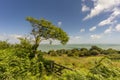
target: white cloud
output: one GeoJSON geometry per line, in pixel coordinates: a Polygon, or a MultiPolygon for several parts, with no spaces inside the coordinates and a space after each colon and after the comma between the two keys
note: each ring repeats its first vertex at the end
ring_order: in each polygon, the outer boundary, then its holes
{"type": "Polygon", "coordinates": [[[93,40],[89,39],[89,35],[88,34],[86,35],[82,35],[78,36],[80,35],[74,36],[70,36],[70,38],[68,44],[86,44],[93,43],[93,40]]]}
{"type": "Polygon", "coordinates": [[[110,27],[103,32],[106,34],[110,33],[114,30],[112,29],[114,28],[110,27]]]}
{"type": "Polygon", "coordinates": [[[20,40],[16,39],[19,37],[23,37],[23,35],[15,34],[0,34],[0,40],[4,40],[2,41],[7,40],[8,40],[8,42],[12,43],[16,43],[20,40]]]}
{"type": "Polygon", "coordinates": [[[116,8],[114,8],[111,15],[110,16],[110,17],[102,21],[97,25],[99,26],[103,26],[116,23],[116,21],[114,21],[119,15],[120,17],[120,9],[116,8]]]}
{"type": "Polygon", "coordinates": [[[70,36],[70,38],[68,44],[76,44],[81,42],[81,37],[79,36],[70,36]]]}
{"type": "Polygon", "coordinates": [[[85,32],[85,29],[80,29],[80,32],[85,32]]]}
{"type": "Polygon", "coordinates": [[[76,39],[80,39],[82,37],[79,36],[75,36],[76,39]]]}
{"type": "Polygon", "coordinates": [[[82,6],[82,12],[85,12],[90,10],[89,6],[88,8],[84,3],[82,6]]]}
{"type": "Polygon", "coordinates": [[[59,28],[60,26],[61,28],[62,23],[60,20],[58,23],[59,28]]]}
{"type": "Polygon", "coordinates": [[[102,26],[103,26],[107,25],[112,24],[112,18],[111,17],[107,19],[102,21],[97,25],[102,26]]]}
{"type": "Polygon", "coordinates": [[[115,17],[119,16],[120,14],[120,8],[114,8],[113,11],[112,16],[115,17]]]}
{"type": "Polygon", "coordinates": [[[108,34],[103,33],[99,34],[91,34],[93,35],[89,34],[83,35],[78,36],[80,35],[76,36],[70,36],[70,40],[69,40],[68,44],[95,44],[93,43],[97,44],[95,43],[101,44],[99,43],[106,44],[110,44],[108,43],[114,44],[119,43],[120,39],[120,37],[116,36],[113,37],[113,35],[112,34],[108,34]],[[111,38],[112,36],[113,38],[111,38]]]}
{"type": "Polygon", "coordinates": [[[92,31],[96,30],[96,26],[93,26],[93,27],[88,30],[90,31],[92,31]]]}
{"type": "Polygon", "coordinates": [[[110,1],[106,0],[95,0],[93,1],[94,3],[94,7],[95,8],[91,9],[90,14],[89,14],[82,20],[85,20],[93,17],[100,14],[100,13],[108,11],[112,11],[110,10],[119,5],[120,5],[120,0],[108,0],[110,1]]]}
{"type": "Polygon", "coordinates": [[[85,0],[82,0],[82,2],[85,2],[85,0]]]}
{"type": "Polygon", "coordinates": [[[119,31],[120,33],[120,24],[119,24],[115,27],[116,31],[119,31]]]}
{"type": "Polygon", "coordinates": [[[20,37],[23,37],[23,35],[13,34],[9,35],[8,36],[15,39],[16,39],[20,37]]]}
{"type": "Polygon", "coordinates": [[[90,36],[92,40],[93,38],[95,40],[96,39],[100,39],[101,37],[101,35],[97,35],[95,34],[90,36]]]}

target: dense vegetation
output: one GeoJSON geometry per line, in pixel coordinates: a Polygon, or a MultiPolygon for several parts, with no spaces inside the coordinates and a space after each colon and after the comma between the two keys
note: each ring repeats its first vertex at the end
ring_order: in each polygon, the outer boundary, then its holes
{"type": "Polygon", "coordinates": [[[55,39],[60,41],[62,44],[66,44],[69,39],[69,38],[65,32],[62,29],[55,26],[51,23],[48,21],[44,19],[37,20],[37,19],[30,17],[28,17],[27,20],[28,21],[31,23],[33,28],[31,33],[33,37],[32,41],[31,39],[26,37],[24,38],[18,38],[20,41],[20,43],[14,44],[9,44],[7,40],[5,41],[0,41],[0,80],[102,80],[119,80],[120,78],[120,68],[119,70],[120,65],[119,60],[120,62],[120,51],[112,49],[109,49],[105,50],[100,48],[96,46],[92,46],[90,49],[84,48],[68,50],[63,49],[61,50],[55,50],[57,51],[52,50],[48,52],[41,52],[38,48],[40,41],[46,39],[50,40],[50,44],[51,43],[51,39],[55,39]],[[52,69],[50,63],[54,62],[72,69],[74,69],[71,71],[67,69],[62,71],[62,75],[59,76],[54,73],[54,69],[52,69]]]}
{"type": "Polygon", "coordinates": [[[66,55],[70,57],[76,57],[74,56],[81,57],[93,56],[104,55],[105,55],[112,59],[113,59],[113,57],[117,59],[120,59],[120,51],[110,48],[106,49],[107,50],[98,47],[96,46],[91,46],[91,48],[89,49],[85,48],[81,48],[79,49],[75,48],[71,50],[64,50],[66,49],[56,50],[57,51],[53,50],[52,50],[47,53],[51,56],[59,56],[66,55]]]}
{"type": "Polygon", "coordinates": [[[111,49],[104,50],[96,46],[92,46],[89,50],[85,48],[68,50],[63,50],[65,49],[54,51],[50,51],[47,53],[42,52],[38,50],[38,58],[35,58],[31,59],[30,57],[31,53],[30,55],[31,49],[30,51],[31,45],[27,39],[23,38],[21,39],[20,40],[20,44],[11,44],[6,41],[0,41],[1,44],[0,45],[2,45],[0,49],[0,80],[99,80],[103,79],[104,80],[119,80],[120,76],[120,68],[119,70],[120,65],[119,63],[120,59],[120,55],[119,51],[111,49]],[[54,73],[48,72],[45,67],[51,60],[57,62],[55,63],[60,63],[60,64],[68,67],[74,69],[74,71],[64,70],[62,75],[60,76],[58,76],[54,73]],[[118,66],[115,66],[115,63],[118,62],[118,66]],[[92,57],[88,60],[86,59],[90,57],[90,56],[92,57]],[[81,60],[84,60],[81,58],[85,58],[84,61],[82,61],[81,60]],[[55,58],[53,59],[49,59],[53,57],[55,58]],[[9,47],[4,47],[7,45],[9,47]],[[61,57],[63,59],[60,59],[59,59],[61,57]],[[91,58],[94,57],[94,59],[91,58]],[[68,61],[65,60],[67,60],[68,58],[68,61]],[[69,60],[69,64],[68,62],[69,60]],[[89,63],[86,63],[87,62],[89,63]],[[83,64],[84,63],[86,64],[83,64]]]}

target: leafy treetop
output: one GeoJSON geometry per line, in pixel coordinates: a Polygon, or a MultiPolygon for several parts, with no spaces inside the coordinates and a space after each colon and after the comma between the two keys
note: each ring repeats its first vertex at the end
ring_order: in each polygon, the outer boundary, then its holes
{"type": "Polygon", "coordinates": [[[44,19],[40,19],[40,20],[30,17],[27,17],[26,20],[30,22],[32,26],[33,27],[32,32],[31,34],[35,37],[36,43],[41,43],[39,42],[43,39],[52,39],[55,40],[53,39],[58,40],[63,44],[66,44],[68,42],[69,38],[66,32],[65,32],[60,28],[54,25],[50,22],[44,19]]]}

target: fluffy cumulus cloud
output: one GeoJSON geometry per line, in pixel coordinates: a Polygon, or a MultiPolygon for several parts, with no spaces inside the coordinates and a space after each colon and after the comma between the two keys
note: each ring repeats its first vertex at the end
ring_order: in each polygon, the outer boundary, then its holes
{"type": "Polygon", "coordinates": [[[113,29],[114,28],[110,27],[104,31],[105,34],[112,33],[113,29]]]}
{"type": "Polygon", "coordinates": [[[62,23],[60,20],[58,23],[59,28],[60,26],[61,28],[62,23]]]}
{"type": "Polygon", "coordinates": [[[116,31],[119,31],[120,33],[120,24],[119,24],[115,27],[116,31]]]}
{"type": "Polygon", "coordinates": [[[73,37],[76,39],[80,39],[82,37],[78,36],[73,37]]]}
{"type": "Polygon", "coordinates": [[[96,26],[93,26],[93,27],[88,30],[90,31],[95,31],[96,30],[96,26]]]}
{"type": "Polygon", "coordinates": [[[108,0],[110,1],[106,0],[92,0],[94,4],[94,6],[91,10],[89,14],[82,20],[84,20],[88,19],[100,14],[100,13],[108,11],[112,11],[110,10],[119,5],[120,5],[120,0],[108,0]]]}
{"type": "Polygon", "coordinates": [[[82,4],[82,12],[85,12],[90,10],[90,8],[84,4],[82,4]]]}
{"type": "Polygon", "coordinates": [[[80,29],[80,32],[85,32],[85,29],[80,29]]]}
{"type": "Polygon", "coordinates": [[[81,42],[81,37],[79,36],[70,36],[70,38],[68,44],[76,44],[81,42]]]}
{"type": "Polygon", "coordinates": [[[8,40],[8,42],[13,43],[17,43],[18,41],[18,39],[16,38],[23,37],[23,35],[15,34],[0,34],[0,40],[8,40]]]}
{"type": "Polygon", "coordinates": [[[93,38],[95,40],[96,39],[100,39],[101,37],[101,35],[98,35],[94,34],[90,36],[92,40],[93,38]]]}
{"type": "Polygon", "coordinates": [[[20,37],[23,37],[23,35],[13,34],[7,36],[11,36],[9,37],[16,39],[20,37]]]}

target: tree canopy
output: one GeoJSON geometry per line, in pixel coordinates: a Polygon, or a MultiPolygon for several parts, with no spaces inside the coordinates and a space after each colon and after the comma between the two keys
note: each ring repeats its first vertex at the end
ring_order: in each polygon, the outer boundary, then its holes
{"type": "Polygon", "coordinates": [[[32,17],[27,17],[26,20],[30,22],[33,28],[32,31],[32,33],[30,34],[34,35],[35,39],[39,41],[38,42],[40,42],[40,40],[44,39],[48,39],[59,40],[62,44],[66,44],[68,42],[69,38],[66,32],[64,32],[61,28],[54,25],[49,21],[44,19],[43,18],[39,20],[32,17]]]}
{"type": "Polygon", "coordinates": [[[51,39],[60,41],[63,45],[67,43],[69,39],[69,38],[66,32],[64,32],[61,28],[54,25],[50,22],[48,20],[42,19],[39,20],[32,17],[27,17],[26,20],[30,22],[32,26],[32,32],[31,33],[34,37],[35,41],[33,46],[32,49],[33,50],[32,55],[34,54],[36,54],[32,57],[37,56],[37,48],[38,48],[41,41],[45,39],[46,40],[51,39]]]}

